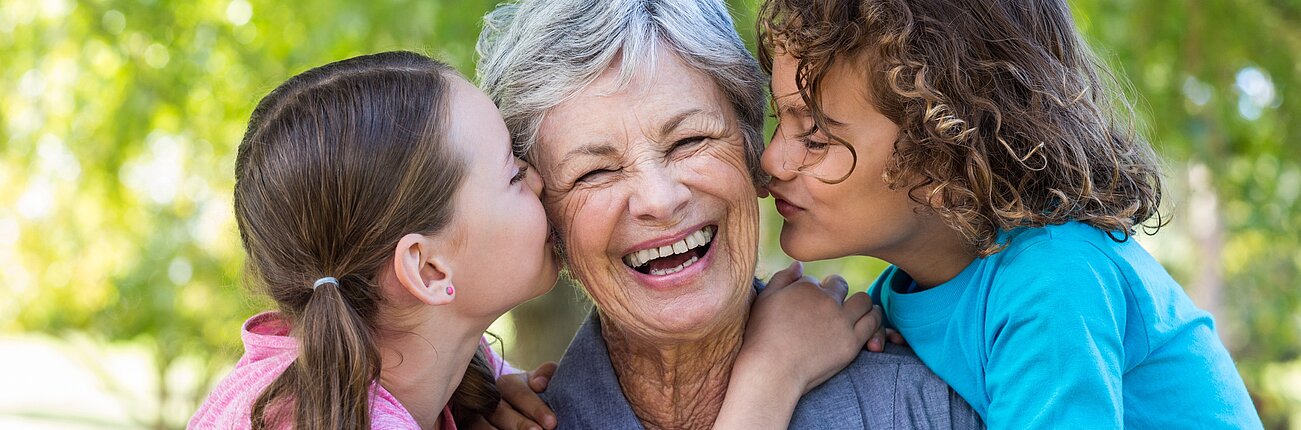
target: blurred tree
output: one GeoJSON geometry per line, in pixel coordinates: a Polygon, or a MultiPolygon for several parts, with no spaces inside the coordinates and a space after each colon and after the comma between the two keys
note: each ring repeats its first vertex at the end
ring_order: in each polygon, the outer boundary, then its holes
{"type": "MultiPolygon", "coordinates": [[[[255,102],[279,82],[309,67],[363,53],[404,48],[435,55],[471,75],[480,18],[496,1],[379,1],[309,0],[295,3],[258,0],[50,0],[0,2],[0,157],[0,296],[0,330],[86,336],[97,341],[148,345],[158,374],[155,401],[122,400],[143,426],[179,427],[212,382],[240,354],[238,328],[245,318],[269,305],[242,287],[242,255],[230,210],[234,151],[255,102]],[[173,392],[175,368],[186,360],[198,361],[203,381],[194,392],[173,392]]],[[[1104,59],[1127,81],[1142,124],[1169,164],[1171,225],[1157,236],[1142,239],[1202,306],[1213,311],[1270,428],[1285,428],[1301,410],[1301,399],[1287,397],[1285,384],[1274,379],[1280,365],[1301,363],[1301,237],[1294,226],[1301,222],[1301,150],[1296,147],[1301,68],[1301,1],[1070,0],[1079,24],[1104,59]]],[[[580,293],[566,284],[514,311],[504,338],[508,357],[524,368],[559,357],[587,306],[580,293]]],[[[865,283],[884,266],[880,261],[858,258],[821,263],[810,270],[843,272],[854,282],[865,283]]],[[[778,219],[765,202],[763,267],[772,270],[784,261],[775,239],[778,219]]],[[[757,1],[730,1],[740,32],[753,47],[753,19],[757,1]]]]}

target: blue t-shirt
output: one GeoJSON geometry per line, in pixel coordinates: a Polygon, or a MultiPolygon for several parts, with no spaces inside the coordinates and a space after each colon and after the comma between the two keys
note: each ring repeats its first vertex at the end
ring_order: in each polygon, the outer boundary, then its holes
{"type": "Polygon", "coordinates": [[[889,324],[900,331],[924,362],[972,405],[990,428],[1262,428],[1262,424],[1227,351],[1216,336],[1210,314],[1197,308],[1158,262],[1132,239],[1116,243],[1107,233],[1082,223],[1074,222],[1061,225],[1020,229],[1004,233],[1000,239],[1008,247],[993,255],[975,260],[953,279],[934,288],[908,293],[912,278],[894,266],[889,267],[871,287],[872,298],[884,307],[889,324]]]}

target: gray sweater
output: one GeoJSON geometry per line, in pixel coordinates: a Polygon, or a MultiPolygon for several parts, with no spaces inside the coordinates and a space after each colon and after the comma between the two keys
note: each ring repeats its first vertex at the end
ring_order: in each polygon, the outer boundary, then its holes
{"type": "MultiPolygon", "coordinates": [[[[788,427],[795,429],[983,429],[979,416],[946,384],[931,372],[909,348],[889,344],[883,353],[863,352],[845,369],[801,398],[788,427]]],[[[603,341],[598,314],[594,309],[579,329],[560,362],[559,368],[543,397],[559,417],[559,429],[643,429],[621,389],[603,341]]]]}

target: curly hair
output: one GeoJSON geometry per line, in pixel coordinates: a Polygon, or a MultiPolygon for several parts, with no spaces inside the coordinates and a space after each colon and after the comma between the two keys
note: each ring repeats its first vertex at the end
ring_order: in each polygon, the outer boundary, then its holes
{"type": "Polygon", "coordinates": [[[766,0],[759,13],[760,62],[770,74],[775,55],[789,55],[797,60],[796,85],[819,130],[854,152],[844,140],[825,132],[833,121],[821,109],[819,88],[837,60],[869,65],[861,75],[875,107],[901,128],[883,178],[894,189],[908,188],[913,200],[935,211],[948,225],[961,233],[982,256],[999,252],[998,232],[1021,227],[1036,227],[1078,220],[1110,233],[1117,242],[1127,240],[1147,219],[1157,218],[1146,230],[1152,234],[1164,224],[1159,208],[1162,191],[1160,168],[1154,151],[1134,127],[1134,110],[1117,89],[1117,80],[1093,54],[1077,30],[1065,0],[766,0]]]}

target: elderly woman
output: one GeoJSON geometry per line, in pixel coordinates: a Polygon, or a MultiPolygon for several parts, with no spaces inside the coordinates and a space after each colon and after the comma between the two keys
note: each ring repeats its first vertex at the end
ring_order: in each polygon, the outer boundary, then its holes
{"type": "MultiPolygon", "coordinates": [[[[546,184],[542,201],[565,246],[568,267],[596,305],[591,315],[576,334],[544,396],[556,412],[562,428],[690,428],[709,426],[720,410],[753,300],[761,286],[754,282],[759,224],[756,196],[763,179],[758,162],[762,147],[765,79],[735,31],[724,4],[717,0],[525,0],[500,7],[488,17],[480,42],[479,76],[483,88],[500,106],[519,151],[539,169],[546,184]]],[[[789,425],[796,428],[980,428],[975,412],[904,347],[890,347],[883,353],[862,352],[847,368],[800,399],[789,425]]]]}

